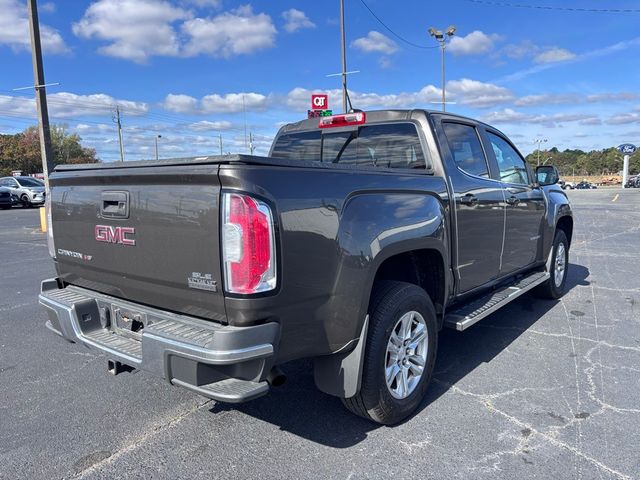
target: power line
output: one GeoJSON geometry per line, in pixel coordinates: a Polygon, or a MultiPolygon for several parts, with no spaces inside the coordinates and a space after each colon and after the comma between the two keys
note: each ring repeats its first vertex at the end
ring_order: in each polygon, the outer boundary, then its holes
{"type": "Polygon", "coordinates": [[[359,0],[363,5],[380,24],[393,35],[400,40],[405,43],[413,47],[421,49],[430,49],[439,48],[439,46],[430,46],[420,45],[412,42],[403,37],[398,34],[383,22],[376,14],[367,4],[364,0],[359,0]]]}
{"type": "Polygon", "coordinates": [[[575,12],[586,13],[640,13],[640,9],[616,9],[612,8],[600,9],[593,8],[573,7],[548,6],[540,5],[534,5],[513,3],[489,0],[463,0],[470,3],[471,3],[503,7],[520,8],[553,11],[575,12]]]}

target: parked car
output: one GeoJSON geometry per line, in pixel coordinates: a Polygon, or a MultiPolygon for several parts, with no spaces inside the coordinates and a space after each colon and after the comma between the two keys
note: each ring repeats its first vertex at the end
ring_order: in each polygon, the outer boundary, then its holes
{"type": "Polygon", "coordinates": [[[14,203],[14,197],[12,194],[10,189],[5,187],[0,187],[0,209],[7,209],[11,208],[14,203]]]}
{"type": "Polygon", "coordinates": [[[627,188],[640,188],[640,175],[636,175],[628,178],[627,182],[625,186],[627,188]]]}
{"type": "Polygon", "coordinates": [[[10,189],[12,194],[17,197],[24,206],[27,207],[44,204],[45,198],[45,187],[43,182],[35,178],[26,176],[19,176],[15,177],[6,177],[0,178],[0,187],[5,187],[10,189]]]}
{"type": "Polygon", "coordinates": [[[597,186],[585,180],[582,181],[575,185],[575,189],[597,189],[597,186]]]}
{"type": "Polygon", "coordinates": [[[573,188],[574,190],[575,186],[573,182],[563,181],[565,180],[559,180],[558,184],[560,185],[563,190],[568,189],[572,190],[573,188]]]}
{"type": "Polygon", "coordinates": [[[165,378],[171,383],[222,402],[240,402],[259,397],[285,380],[278,366],[294,359],[313,358],[314,379],[318,389],[341,398],[351,412],[379,423],[395,424],[417,410],[425,395],[435,363],[439,332],[444,326],[463,331],[533,288],[546,298],[559,298],[565,290],[573,223],[571,203],[558,185],[558,170],[546,164],[534,172],[507,137],[487,124],[455,115],[419,110],[384,110],[309,119],[280,128],[268,157],[233,155],[141,162],[57,166],[50,178],[48,241],[58,277],[43,281],[39,300],[50,316],[46,327],[67,339],[104,353],[113,374],[141,368],[165,378]]]}

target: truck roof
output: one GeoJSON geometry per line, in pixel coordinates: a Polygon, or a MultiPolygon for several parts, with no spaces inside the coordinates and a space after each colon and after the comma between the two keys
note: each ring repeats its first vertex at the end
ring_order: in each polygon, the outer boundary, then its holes
{"type": "MultiPolygon", "coordinates": [[[[385,109],[383,110],[364,110],[367,116],[366,123],[395,121],[408,120],[414,118],[418,115],[428,116],[433,114],[444,115],[480,124],[487,125],[476,119],[456,114],[434,110],[420,109],[385,109]]],[[[287,124],[280,128],[279,133],[314,130],[318,128],[319,118],[315,117],[287,124]]]]}

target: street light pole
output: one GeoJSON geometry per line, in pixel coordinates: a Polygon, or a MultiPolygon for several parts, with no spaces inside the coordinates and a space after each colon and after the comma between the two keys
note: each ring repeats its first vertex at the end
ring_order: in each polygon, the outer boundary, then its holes
{"type": "Polygon", "coordinates": [[[158,147],[158,139],[163,137],[161,136],[163,135],[156,135],[155,138],[155,158],[157,162],[159,160],[158,147]]]}
{"type": "Polygon", "coordinates": [[[534,139],[534,144],[538,145],[537,146],[537,166],[540,166],[540,147],[541,143],[545,143],[548,141],[545,137],[544,139],[534,139]]]}
{"type": "Polygon", "coordinates": [[[445,80],[445,52],[447,39],[451,39],[454,35],[457,28],[453,25],[448,27],[448,29],[444,33],[440,30],[436,30],[434,27],[430,27],[428,31],[431,36],[440,44],[442,56],[441,66],[442,82],[442,111],[445,112],[446,110],[446,103],[445,80]]]}
{"type": "Polygon", "coordinates": [[[445,77],[445,47],[446,45],[444,41],[441,44],[442,59],[441,63],[442,67],[442,78],[441,82],[442,88],[442,111],[445,112],[446,110],[446,100],[445,77]]]}

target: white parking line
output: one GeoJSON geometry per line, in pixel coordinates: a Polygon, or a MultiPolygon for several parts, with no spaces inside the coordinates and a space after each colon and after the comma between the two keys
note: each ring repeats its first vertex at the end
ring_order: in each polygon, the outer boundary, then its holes
{"type": "Polygon", "coordinates": [[[619,194],[616,194],[612,200],[612,202],[616,202],[619,197],[619,194]]]}

